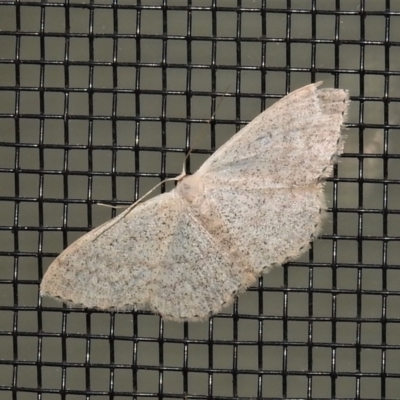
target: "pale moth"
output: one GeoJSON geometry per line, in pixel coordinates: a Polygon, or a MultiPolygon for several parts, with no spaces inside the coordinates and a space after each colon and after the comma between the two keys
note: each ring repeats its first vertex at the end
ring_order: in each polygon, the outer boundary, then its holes
{"type": "Polygon", "coordinates": [[[309,243],[319,231],[325,203],[323,188],[325,179],[331,176],[334,164],[344,148],[341,128],[349,103],[347,91],[338,89],[318,89],[318,83],[306,86],[287,95],[259,115],[223,145],[192,175],[179,175],[176,189],[130,207],[118,216],[81,237],[60,254],[48,268],[40,287],[41,295],[57,298],[68,304],[75,304],[90,308],[116,311],[148,309],[170,320],[202,320],[218,312],[233,301],[235,295],[249,287],[262,273],[273,267],[294,259],[309,248],[309,243]]]}

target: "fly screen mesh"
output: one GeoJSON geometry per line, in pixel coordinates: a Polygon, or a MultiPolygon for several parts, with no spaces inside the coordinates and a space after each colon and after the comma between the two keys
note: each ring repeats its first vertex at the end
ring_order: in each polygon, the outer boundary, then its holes
{"type": "MultiPolygon", "coordinates": [[[[0,2],[0,400],[201,399],[400,399],[400,1],[224,0],[165,1],[161,0],[5,0],[0,2]],[[39,296],[39,283],[52,260],[74,240],[122,211],[99,204],[127,206],[157,184],[180,173],[184,162],[190,174],[247,122],[291,90],[322,80],[323,86],[348,89],[351,97],[344,153],[325,189],[328,211],[321,234],[305,255],[263,276],[228,308],[203,323],[167,322],[147,311],[113,313],[73,307],[39,296]]],[[[173,182],[162,184],[152,195],[173,189],[173,182]]]]}

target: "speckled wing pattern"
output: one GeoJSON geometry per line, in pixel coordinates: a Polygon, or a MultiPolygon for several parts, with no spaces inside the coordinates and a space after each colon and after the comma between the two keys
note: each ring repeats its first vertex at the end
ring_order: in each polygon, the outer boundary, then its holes
{"type": "Polygon", "coordinates": [[[233,301],[235,295],[249,286],[263,271],[297,257],[308,248],[309,243],[318,232],[321,221],[321,211],[324,207],[323,182],[332,172],[333,165],[342,151],[343,145],[340,130],[348,105],[347,91],[336,89],[318,89],[318,83],[304,87],[286,96],[258,116],[211,156],[195,174],[183,177],[174,190],[129,208],[122,214],[85,235],[70,246],[51,264],[42,281],[41,294],[57,298],[69,304],[78,304],[91,308],[119,311],[148,308],[167,319],[178,320],[203,320],[233,301]]]}
{"type": "Polygon", "coordinates": [[[90,308],[119,311],[144,308],[149,305],[152,310],[171,319],[194,319],[198,315],[205,316],[211,312],[217,312],[222,304],[229,301],[232,294],[240,284],[242,270],[224,258],[223,253],[216,245],[204,227],[193,218],[187,205],[177,193],[175,189],[127,210],[121,215],[83,236],[66,249],[52,264],[46,273],[41,285],[41,293],[60,299],[70,304],[79,304],[90,308]],[[186,306],[189,301],[192,307],[186,306]]]}

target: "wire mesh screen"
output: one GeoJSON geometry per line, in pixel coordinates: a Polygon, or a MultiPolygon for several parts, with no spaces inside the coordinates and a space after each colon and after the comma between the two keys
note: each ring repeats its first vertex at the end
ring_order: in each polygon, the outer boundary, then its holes
{"type": "MultiPolygon", "coordinates": [[[[400,399],[400,127],[400,4],[396,1],[310,1],[165,1],[98,0],[6,1],[0,3],[0,376],[0,398],[6,400],[204,398],[400,399]],[[223,312],[201,323],[166,322],[147,311],[112,313],[69,307],[38,295],[39,284],[49,264],[69,243],[120,212],[97,204],[129,205],[162,180],[179,174],[189,149],[193,149],[185,165],[191,173],[244,124],[288,92],[321,79],[325,86],[349,89],[352,101],[348,118],[345,151],[325,189],[329,211],[320,236],[304,256],[265,275],[223,312]]],[[[155,194],[171,189],[174,184],[163,184],[155,194]]]]}

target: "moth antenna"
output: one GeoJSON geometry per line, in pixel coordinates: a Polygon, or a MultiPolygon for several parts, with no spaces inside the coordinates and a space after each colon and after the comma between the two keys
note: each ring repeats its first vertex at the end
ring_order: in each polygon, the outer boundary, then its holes
{"type": "MultiPolygon", "coordinates": [[[[211,115],[210,119],[206,122],[209,124],[214,120],[216,113],[222,103],[223,99],[223,97],[227,96],[227,93],[226,93],[231,85],[230,83],[226,88],[225,90],[225,94],[223,94],[221,98],[218,101],[214,111],[211,115]]],[[[186,163],[190,155],[193,151],[193,147],[192,145],[189,149],[189,150],[184,159],[183,164],[181,176],[183,173],[185,177],[187,175],[186,170],[186,163]]],[[[179,178],[180,176],[176,177],[179,178]]],[[[175,179],[178,180],[180,179],[175,179]]]]}
{"type": "Polygon", "coordinates": [[[186,174],[185,169],[177,176],[172,178],[168,178],[160,182],[156,185],[150,190],[136,201],[130,206],[129,205],[130,209],[132,209],[140,202],[149,195],[157,188],[164,183],[170,181],[180,181],[184,176],[185,178],[186,174]]]}
{"type": "MultiPolygon", "coordinates": [[[[149,195],[158,187],[164,183],[170,181],[177,181],[181,180],[185,175],[186,177],[186,173],[187,172],[183,171],[177,176],[172,178],[168,178],[160,182],[145,194],[129,206],[128,207],[122,214],[120,214],[119,218],[116,217],[114,222],[109,224],[111,225],[106,229],[94,239],[92,240],[95,241],[99,238],[119,221],[120,219],[125,218],[126,215],[130,213],[133,209],[149,195]]],[[[97,204],[113,208],[122,208],[126,206],[114,206],[101,203],[97,204]]]]}

